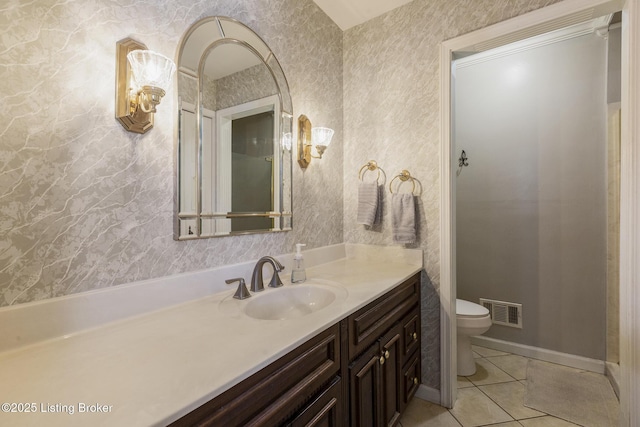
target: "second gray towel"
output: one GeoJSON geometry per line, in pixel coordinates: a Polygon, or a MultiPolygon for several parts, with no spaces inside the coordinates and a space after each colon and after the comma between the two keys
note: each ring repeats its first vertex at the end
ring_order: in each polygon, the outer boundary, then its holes
{"type": "Polygon", "coordinates": [[[392,235],[394,243],[405,244],[410,244],[415,242],[416,238],[415,215],[415,204],[413,194],[409,193],[392,194],[391,204],[392,218],[392,235]]]}

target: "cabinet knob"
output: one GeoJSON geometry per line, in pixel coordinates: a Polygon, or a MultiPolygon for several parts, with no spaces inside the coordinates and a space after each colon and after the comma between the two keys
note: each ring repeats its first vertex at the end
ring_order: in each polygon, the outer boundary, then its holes
{"type": "Polygon", "coordinates": [[[390,355],[389,351],[387,351],[389,350],[385,351],[384,355],[385,359],[389,359],[390,355]]]}
{"type": "Polygon", "coordinates": [[[384,356],[381,356],[379,360],[381,366],[382,365],[385,363],[385,359],[384,356]]]}
{"type": "Polygon", "coordinates": [[[419,381],[417,377],[415,377],[413,378],[413,382],[416,386],[417,385],[419,381]]]}
{"type": "Polygon", "coordinates": [[[415,331],[412,335],[412,338],[415,340],[417,340],[417,334],[415,331]]]}

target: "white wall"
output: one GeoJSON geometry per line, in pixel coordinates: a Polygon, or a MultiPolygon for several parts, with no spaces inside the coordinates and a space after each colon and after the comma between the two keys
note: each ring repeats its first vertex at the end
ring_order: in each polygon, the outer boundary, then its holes
{"type": "Polygon", "coordinates": [[[598,359],[605,358],[606,177],[606,39],[590,34],[466,66],[467,58],[461,61],[455,72],[455,143],[458,151],[465,149],[470,165],[463,169],[457,180],[457,297],[475,301],[482,297],[523,304],[523,330],[494,325],[486,335],[505,340],[598,359]]]}

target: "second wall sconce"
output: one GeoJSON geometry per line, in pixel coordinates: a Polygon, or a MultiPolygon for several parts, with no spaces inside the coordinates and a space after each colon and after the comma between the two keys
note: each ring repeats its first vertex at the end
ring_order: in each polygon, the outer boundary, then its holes
{"type": "Polygon", "coordinates": [[[311,123],[305,115],[301,115],[298,119],[298,139],[297,143],[298,153],[298,162],[301,168],[306,169],[309,165],[312,158],[320,159],[331,142],[332,137],[334,133],[332,129],[324,127],[312,127],[311,123]],[[314,156],[311,151],[314,146],[318,156],[314,156]]]}
{"type": "Polygon", "coordinates": [[[156,107],[160,102],[171,82],[176,68],[175,64],[171,59],[152,51],[147,50],[146,45],[129,38],[117,42],[116,49],[116,117],[123,126],[129,131],[139,133],[146,133],[153,125],[153,116],[156,111],[156,107]]]}

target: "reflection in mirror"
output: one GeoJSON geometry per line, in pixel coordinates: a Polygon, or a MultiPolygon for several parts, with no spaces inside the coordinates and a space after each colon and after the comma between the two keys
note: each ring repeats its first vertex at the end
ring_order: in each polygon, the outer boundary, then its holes
{"type": "Polygon", "coordinates": [[[277,61],[264,42],[246,26],[228,18],[215,17],[205,19],[195,24],[186,34],[181,45],[179,61],[179,122],[176,239],[188,239],[271,231],[291,230],[291,102],[285,77],[277,61]]]}

